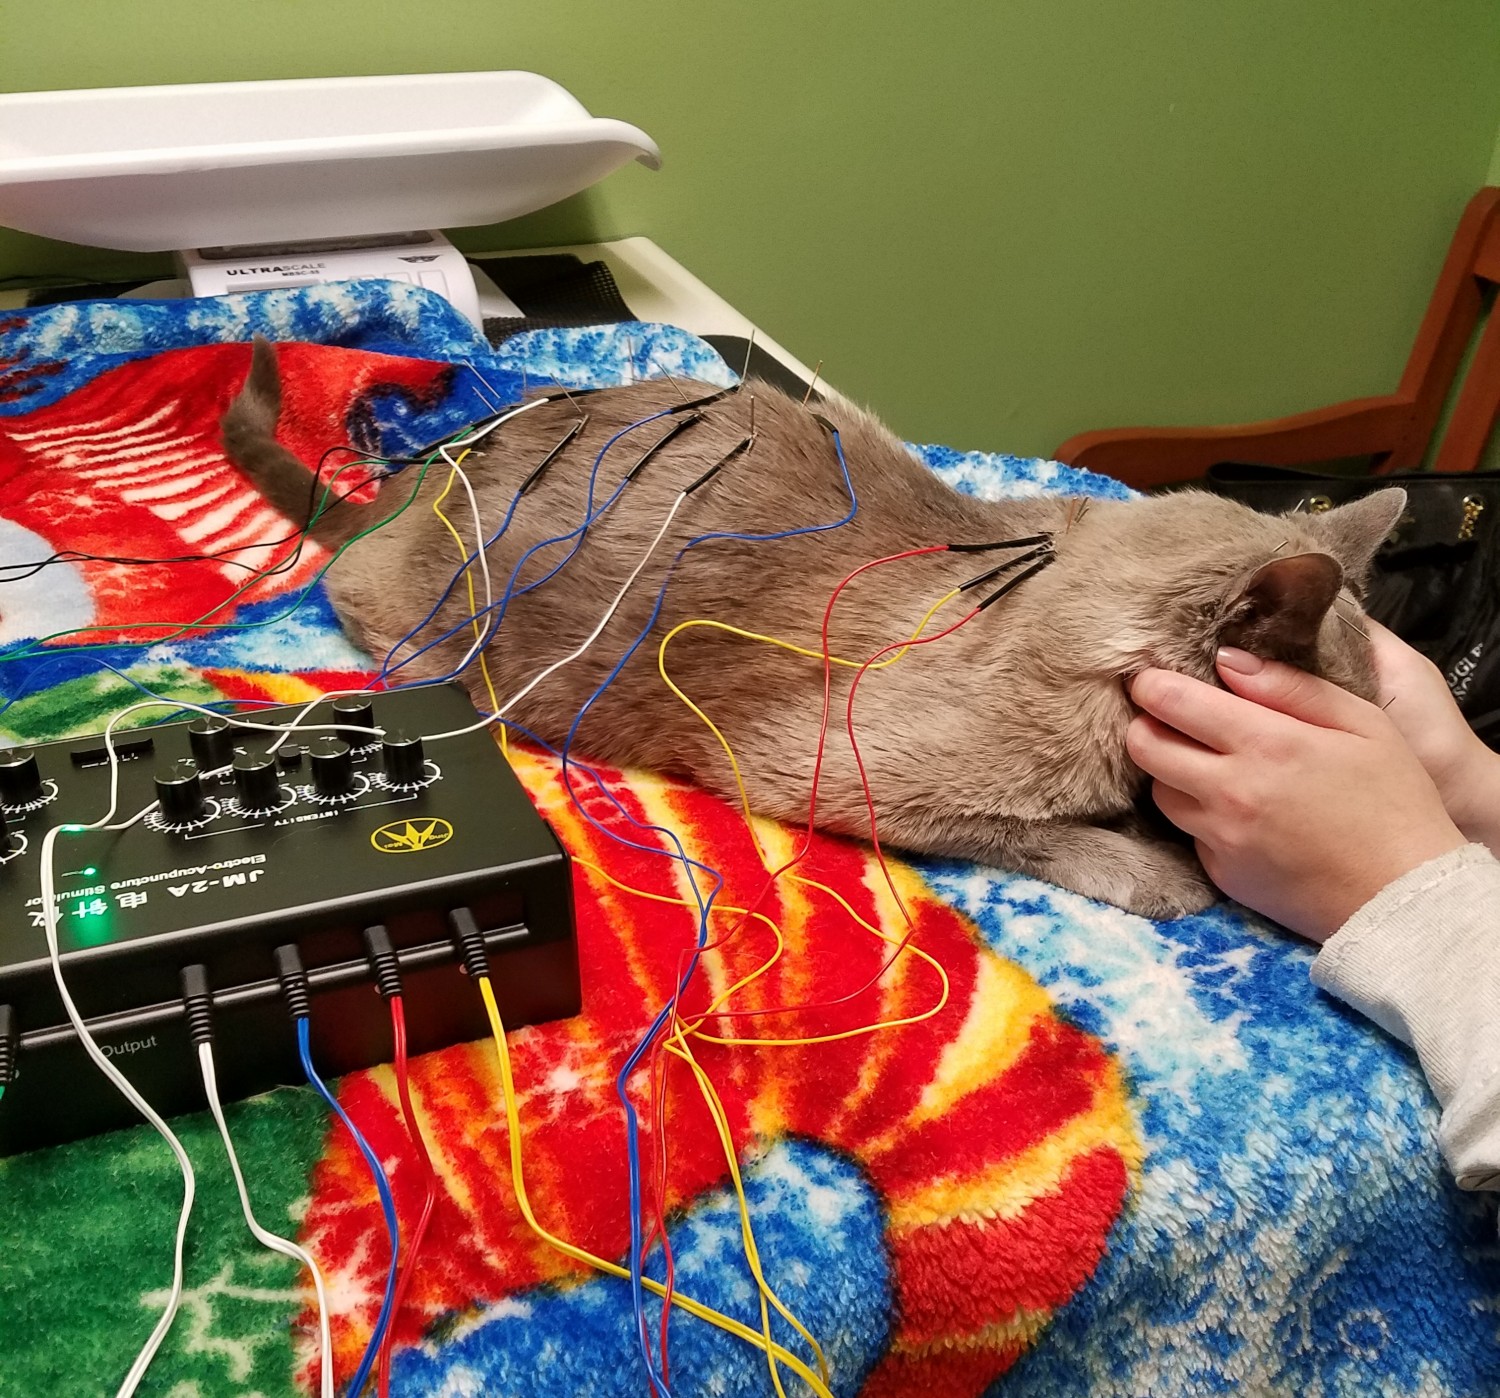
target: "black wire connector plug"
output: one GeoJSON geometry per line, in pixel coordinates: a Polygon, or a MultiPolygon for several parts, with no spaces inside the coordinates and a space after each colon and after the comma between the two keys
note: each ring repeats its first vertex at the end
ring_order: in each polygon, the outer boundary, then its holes
{"type": "Polygon", "coordinates": [[[476,982],[490,977],[489,958],[484,936],[470,910],[466,907],[453,910],[449,915],[449,922],[459,946],[461,964],[466,972],[476,982]]]}
{"type": "Polygon", "coordinates": [[[0,1093],[15,1080],[18,1039],[13,1008],[8,1004],[0,1004],[0,1093]]]}
{"type": "Polygon", "coordinates": [[[291,1017],[295,1020],[310,1017],[310,989],[306,973],[295,944],[286,944],[277,948],[274,953],[278,974],[291,1017]]]}
{"type": "Polygon", "coordinates": [[[211,1044],[213,1037],[212,1010],[212,997],[205,965],[193,964],[183,968],[180,975],[190,1040],[194,1047],[211,1044]]]}
{"type": "Polygon", "coordinates": [[[364,940],[380,994],[387,1000],[402,997],[402,984],[398,957],[384,926],[378,924],[365,928],[364,940]]]}

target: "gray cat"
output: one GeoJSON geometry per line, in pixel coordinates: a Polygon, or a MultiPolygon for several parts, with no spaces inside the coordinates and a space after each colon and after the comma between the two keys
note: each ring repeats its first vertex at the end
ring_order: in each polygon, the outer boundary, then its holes
{"type": "MultiPolygon", "coordinates": [[[[855,722],[884,840],[906,849],[1004,866],[1158,919],[1204,909],[1215,895],[1189,849],[1152,836],[1133,808],[1144,779],[1124,750],[1132,710],[1123,681],[1148,665],[1214,680],[1214,650],[1224,643],[1295,663],[1369,699],[1375,688],[1357,595],[1376,550],[1404,506],[1404,491],[1389,488],[1321,515],[1266,516],[1204,492],[1181,492],[1125,502],[1041,497],[988,503],[953,492],[870,415],[839,402],[821,409],[837,428],[859,503],[852,523],[769,543],[718,539],[693,549],[677,564],[656,629],[580,725],[577,750],[612,763],[679,773],[722,795],[734,795],[730,767],[712,734],[662,684],[655,665],[658,639],[681,620],[703,616],[819,649],[822,614],[835,585],[861,563],[908,549],[1050,535],[1040,551],[944,552],[890,563],[862,575],[842,593],[829,629],[831,653],[859,661],[910,633],[936,598],[1015,555],[1051,563],[956,631],[861,680],[855,722]]],[[[655,412],[677,411],[628,434],[600,466],[596,508],[655,440],[676,427],[553,580],[513,600],[486,657],[503,700],[589,636],[682,492],[754,432],[754,440],[683,501],[670,528],[599,641],[506,712],[554,745],[645,623],[673,556],[690,537],[714,531],[766,534],[839,520],[850,506],[831,433],[808,408],[763,383],[720,395],[707,386],[654,381],[546,402],[497,429],[466,460],[489,532],[494,532],[521,483],[587,414],[587,422],[545,469],[488,555],[498,594],[524,550],[583,521],[588,474],[608,437],[655,412]]],[[[672,642],[669,671],[734,745],[755,810],[786,822],[805,821],[823,693],[822,661],[697,627],[672,642]]],[[[427,613],[458,567],[457,549],[430,507],[450,474],[441,462],[429,470],[412,505],[343,556],[328,575],[332,602],[351,631],[378,660],[427,613]]],[[[300,524],[309,517],[310,470],[274,440],[281,392],[274,351],[258,342],[249,379],[223,421],[226,450],[274,506],[300,524]]],[[[852,670],[835,666],[830,734],[815,816],[826,831],[867,838],[868,814],[842,721],[852,670]]],[[[317,542],[332,549],[393,512],[410,495],[411,467],[367,504],[336,504],[311,529],[317,542]]],[[[440,676],[459,664],[470,644],[466,588],[457,586],[421,639],[461,627],[395,678],[440,676]]],[[[1020,568],[964,593],[937,613],[928,635],[957,620],[1020,568]]],[[[541,577],[571,545],[553,545],[528,561],[517,586],[541,577]]],[[[472,541],[468,508],[455,490],[444,507],[472,541]]],[[[477,664],[463,676],[477,703],[489,707],[477,664]]]]}

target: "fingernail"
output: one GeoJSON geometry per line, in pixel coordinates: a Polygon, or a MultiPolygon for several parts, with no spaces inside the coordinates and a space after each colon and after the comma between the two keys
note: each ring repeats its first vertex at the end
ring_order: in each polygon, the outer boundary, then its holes
{"type": "Polygon", "coordinates": [[[1219,668],[1245,675],[1253,675],[1258,673],[1265,667],[1263,658],[1241,649],[1233,647],[1222,647],[1217,650],[1216,660],[1219,668]]]}

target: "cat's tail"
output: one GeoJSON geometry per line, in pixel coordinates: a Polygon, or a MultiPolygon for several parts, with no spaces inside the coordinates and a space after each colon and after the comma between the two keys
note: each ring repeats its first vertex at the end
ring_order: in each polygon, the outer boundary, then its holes
{"type": "MultiPolygon", "coordinates": [[[[309,539],[334,551],[390,512],[379,500],[365,504],[339,499],[338,487],[326,499],[311,470],[274,437],[282,402],[280,377],[274,349],[264,337],[256,334],[248,380],[221,420],[222,441],[228,456],[270,504],[300,528],[306,526],[309,539]]],[[[349,484],[363,478],[359,473],[350,472],[349,484]]]]}

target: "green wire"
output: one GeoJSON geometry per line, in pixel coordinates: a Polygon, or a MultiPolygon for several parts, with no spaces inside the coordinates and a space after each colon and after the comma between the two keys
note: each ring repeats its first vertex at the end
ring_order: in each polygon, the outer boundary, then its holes
{"type": "MultiPolygon", "coordinates": [[[[193,630],[256,629],[273,625],[295,614],[306,601],[312,590],[344,552],[360,540],[395,520],[413,503],[431,466],[441,454],[440,448],[421,462],[417,479],[407,499],[393,512],[349,539],[335,552],[305,587],[292,607],[280,615],[249,623],[208,623],[206,619],[228,607],[247,591],[270,574],[269,568],[249,579],[226,599],[192,622],[141,622],[118,626],[96,625],[60,631],[38,639],[29,647],[0,657],[0,661],[28,658],[46,651],[49,642],[94,631],[120,631],[176,626],[176,630],[167,635],[146,641],[87,644],[67,647],[70,652],[83,652],[99,649],[116,649],[123,646],[145,647],[167,643],[193,630]]],[[[359,465],[378,464],[367,458],[347,463],[332,474],[323,487],[323,495],[305,527],[303,539],[326,510],[334,482],[342,472],[359,465]]]]}

